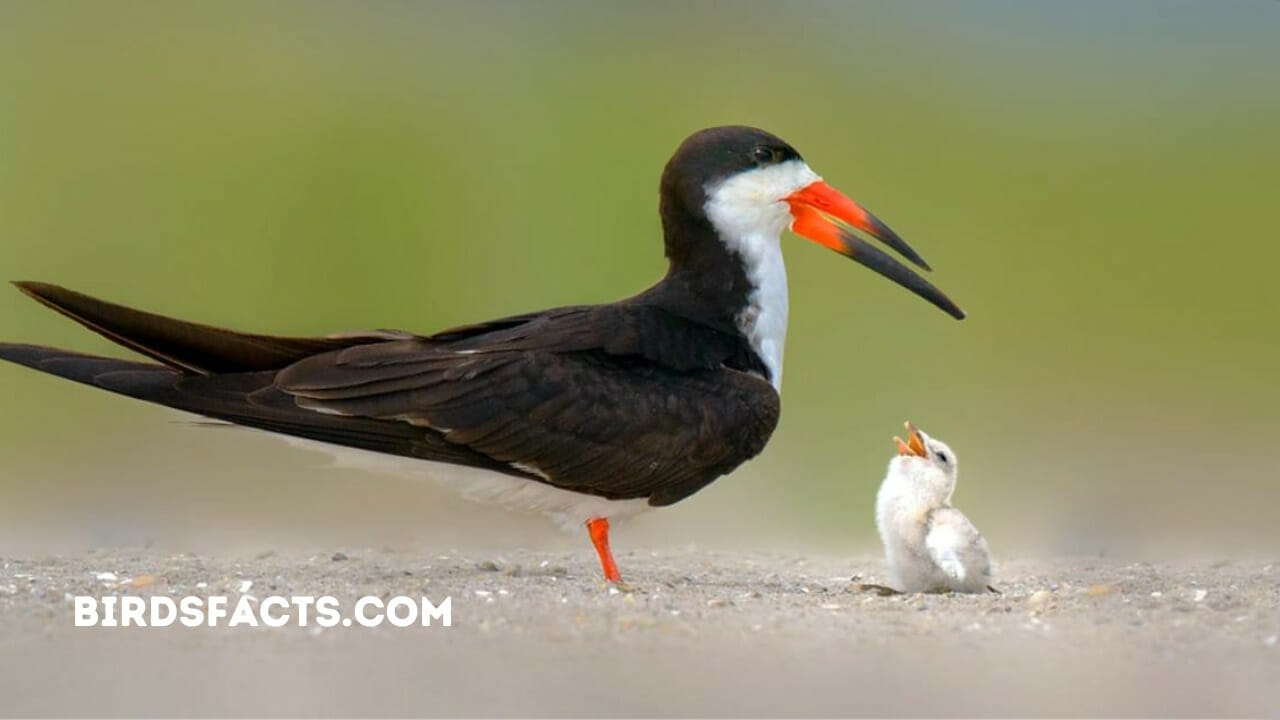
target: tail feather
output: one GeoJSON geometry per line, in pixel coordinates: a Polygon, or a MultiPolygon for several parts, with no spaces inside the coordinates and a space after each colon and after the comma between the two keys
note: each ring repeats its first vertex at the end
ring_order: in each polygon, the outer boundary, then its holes
{"type": "Polygon", "coordinates": [[[0,343],[0,359],[121,395],[249,427],[349,447],[517,474],[510,466],[462,445],[451,444],[439,432],[398,421],[321,414],[298,406],[293,397],[274,387],[275,370],[199,376],[163,365],[88,355],[49,347],[22,344],[0,343]]]}
{"type": "Polygon", "coordinates": [[[294,338],[242,333],[222,328],[179,320],[104,301],[52,284],[23,281],[13,284],[26,295],[112,341],[175,369],[200,374],[278,370],[307,356],[369,342],[387,339],[388,334],[375,332],[341,337],[319,338],[294,338]]]}
{"type": "Polygon", "coordinates": [[[122,374],[142,374],[172,380],[180,376],[181,372],[161,365],[81,354],[49,347],[25,344],[0,343],[0,359],[80,383],[113,391],[112,385],[119,382],[111,379],[122,374]]]}
{"type": "Polygon", "coordinates": [[[318,440],[411,456],[430,450],[436,454],[459,455],[462,464],[477,464],[483,461],[468,450],[451,451],[441,437],[429,437],[405,423],[326,416],[299,408],[293,398],[273,387],[276,371],[310,355],[405,335],[377,331],[331,338],[285,338],[241,333],[161,316],[102,301],[55,285],[19,281],[15,285],[27,295],[113,341],[163,364],[95,356],[31,344],[0,343],[0,359],[124,396],[243,425],[318,440]]]}
{"type": "Polygon", "coordinates": [[[318,338],[288,338],[249,334],[182,321],[113,304],[50,284],[23,282],[14,284],[34,299],[115,342],[162,364],[94,356],[37,345],[0,343],[0,359],[125,396],[235,424],[359,449],[487,469],[532,478],[537,477],[462,445],[451,443],[439,432],[400,421],[324,414],[300,407],[293,397],[275,386],[277,372],[305,357],[367,343],[414,338],[410,334],[382,331],[318,338]]]}

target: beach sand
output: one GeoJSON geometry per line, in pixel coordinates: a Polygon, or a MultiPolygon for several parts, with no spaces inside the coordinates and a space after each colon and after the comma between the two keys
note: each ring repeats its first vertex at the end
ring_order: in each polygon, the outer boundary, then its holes
{"type": "Polygon", "coordinates": [[[330,547],[311,555],[267,550],[245,557],[170,555],[147,549],[99,550],[76,556],[0,560],[0,708],[7,715],[635,715],[1280,716],[1280,560],[1210,560],[1152,564],[1093,558],[1007,561],[998,568],[999,596],[882,596],[859,589],[859,583],[883,581],[879,559],[672,550],[619,555],[633,592],[612,592],[601,583],[590,551],[571,553],[360,550],[330,547]],[[70,595],[253,595],[333,595],[349,610],[360,595],[450,598],[452,627],[362,627],[74,628],[70,595]]]}

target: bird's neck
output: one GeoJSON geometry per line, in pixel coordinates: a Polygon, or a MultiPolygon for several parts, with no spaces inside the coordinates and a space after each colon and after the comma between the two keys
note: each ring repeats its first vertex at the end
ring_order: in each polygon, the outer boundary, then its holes
{"type": "Polygon", "coordinates": [[[779,239],[781,228],[751,228],[741,232],[718,231],[706,221],[666,228],[669,268],[667,275],[655,289],[663,302],[680,314],[726,331],[736,332],[744,338],[768,373],[767,380],[780,391],[784,345],[788,312],[787,280],[779,239]],[[672,239],[671,232],[683,233],[681,237],[672,239]]]}

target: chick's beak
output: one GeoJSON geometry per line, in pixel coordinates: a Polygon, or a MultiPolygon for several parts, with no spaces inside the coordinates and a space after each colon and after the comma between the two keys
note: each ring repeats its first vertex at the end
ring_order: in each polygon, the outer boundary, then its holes
{"type": "Polygon", "coordinates": [[[964,319],[965,313],[940,290],[888,254],[844,228],[841,223],[866,233],[894,250],[921,269],[928,271],[930,267],[900,236],[869,212],[824,181],[818,180],[785,197],[792,216],[791,229],[794,233],[839,253],[904,287],[933,304],[956,319],[964,319]]]}
{"type": "Polygon", "coordinates": [[[893,440],[897,448],[899,455],[909,455],[923,458],[927,456],[927,452],[922,438],[917,428],[908,420],[904,425],[907,431],[907,441],[904,442],[901,438],[895,436],[893,440]]]}

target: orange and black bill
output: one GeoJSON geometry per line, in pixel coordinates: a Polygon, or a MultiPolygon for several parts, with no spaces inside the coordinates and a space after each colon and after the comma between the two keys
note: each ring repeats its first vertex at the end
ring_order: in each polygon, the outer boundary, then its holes
{"type": "Polygon", "coordinates": [[[862,231],[883,243],[923,270],[931,270],[927,263],[899,236],[879,219],[831,186],[820,180],[810,184],[786,197],[793,219],[791,229],[795,233],[854,260],[860,264],[904,287],[933,304],[956,319],[964,319],[965,313],[941,291],[909,268],[875,246],[863,240],[845,228],[840,223],[862,231]]]}
{"type": "Polygon", "coordinates": [[[927,452],[922,438],[917,428],[908,420],[904,425],[907,431],[907,441],[904,442],[901,438],[895,436],[893,440],[897,448],[899,455],[909,455],[923,458],[927,456],[927,452]]]}

